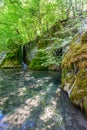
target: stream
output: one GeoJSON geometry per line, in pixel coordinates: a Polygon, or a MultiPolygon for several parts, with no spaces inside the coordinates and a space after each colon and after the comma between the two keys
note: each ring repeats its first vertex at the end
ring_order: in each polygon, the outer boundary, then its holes
{"type": "Polygon", "coordinates": [[[26,69],[9,69],[5,70],[0,70],[0,130],[87,130],[87,118],[82,114],[80,110],[74,107],[70,102],[66,94],[66,93],[61,90],[61,78],[60,73],[56,72],[44,71],[29,71],[26,69]]]}

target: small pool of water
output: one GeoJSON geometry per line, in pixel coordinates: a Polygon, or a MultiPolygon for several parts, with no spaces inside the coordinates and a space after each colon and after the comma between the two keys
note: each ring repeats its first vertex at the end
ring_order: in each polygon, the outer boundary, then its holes
{"type": "Polygon", "coordinates": [[[31,71],[19,69],[9,69],[5,70],[0,70],[0,130],[87,130],[87,120],[82,113],[71,104],[68,99],[66,94],[62,91],[60,87],[61,83],[61,78],[60,73],[56,72],[44,71],[31,71]]]}

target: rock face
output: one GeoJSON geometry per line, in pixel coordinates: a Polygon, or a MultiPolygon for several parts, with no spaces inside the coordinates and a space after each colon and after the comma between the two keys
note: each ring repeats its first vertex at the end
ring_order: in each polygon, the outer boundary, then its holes
{"type": "Polygon", "coordinates": [[[63,89],[67,92],[70,98],[70,99],[73,103],[87,114],[87,31],[86,31],[81,34],[76,35],[72,42],[72,43],[68,52],[66,53],[62,62],[62,85],[63,89]]]}
{"type": "Polygon", "coordinates": [[[6,51],[5,53],[4,51],[0,53],[0,67],[3,61],[6,57],[6,51]]]}

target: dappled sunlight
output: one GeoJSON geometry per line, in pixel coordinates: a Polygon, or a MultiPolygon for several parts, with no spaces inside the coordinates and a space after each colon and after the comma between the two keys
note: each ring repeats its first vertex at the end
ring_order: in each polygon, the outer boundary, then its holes
{"type": "Polygon", "coordinates": [[[48,106],[44,108],[44,112],[43,113],[40,117],[40,119],[44,121],[45,123],[48,119],[52,118],[55,112],[55,111],[54,107],[48,106]]]}
{"type": "Polygon", "coordinates": [[[35,78],[33,77],[26,76],[25,79],[26,81],[33,80],[35,78]]]}
{"type": "MultiPolygon", "coordinates": [[[[63,130],[68,130],[65,128],[71,129],[71,127],[73,123],[73,118],[78,121],[78,124],[80,124],[80,120],[78,120],[78,115],[77,117],[75,116],[80,114],[78,113],[76,109],[72,107],[67,98],[66,94],[62,92],[62,90],[60,88],[60,81],[58,73],[54,72],[51,73],[47,72],[43,72],[43,76],[41,72],[27,72],[19,71],[19,73],[17,72],[13,73],[15,74],[9,72],[9,76],[3,77],[2,75],[3,81],[3,83],[1,80],[2,86],[1,88],[0,86],[0,107],[1,111],[0,120],[0,125],[1,129],[3,126],[4,130],[38,130],[54,130],[52,129],[58,130],[56,129],[63,130]],[[4,77],[5,78],[6,82],[6,84],[4,83],[4,77]],[[6,91],[4,91],[4,89],[6,86],[6,91]]],[[[73,129],[77,127],[78,127],[76,122],[75,120],[73,127],[73,129]]],[[[83,121],[85,120],[84,118],[83,121]]]]}
{"type": "Polygon", "coordinates": [[[53,83],[49,84],[50,87],[54,86],[53,85],[53,83]]]}
{"type": "Polygon", "coordinates": [[[17,96],[22,96],[26,93],[27,89],[25,88],[19,88],[17,92],[18,93],[17,96]]]}
{"type": "MultiPolygon", "coordinates": [[[[3,118],[2,122],[7,122],[13,126],[17,126],[17,128],[26,122],[26,120],[30,118],[31,120],[30,116],[31,118],[31,114],[33,110],[36,109],[36,111],[37,111],[39,110],[35,108],[37,108],[39,107],[40,109],[40,106],[42,110],[40,111],[42,111],[40,115],[39,119],[45,123],[46,122],[50,119],[52,119],[53,116],[55,116],[56,102],[52,96],[50,100],[48,97],[48,93],[47,92],[48,86],[47,88],[46,86],[45,91],[40,91],[42,92],[38,93],[32,97],[28,99],[19,107],[14,110],[12,114],[10,113],[5,116],[5,118],[3,118]],[[51,105],[50,106],[48,105],[47,107],[45,103],[48,102],[46,103],[51,105]]],[[[21,92],[22,91],[22,95],[24,91],[26,91],[26,88],[20,88],[19,87],[18,92],[21,92]]],[[[16,96],[23,96],[21,95],[17,94],[19,95],[16,96]]],[[[10,128],[10,125],[9,126],[10,128]]]]}
{"type": "Polygon", "coordinates": [[[6,101],[6,99],[7,101],[9,97],[2,97],[4,98],[0,99],[0,106],[3,106],[6,101]]]}
{"type": "MultiPolygon", "coordinates": [[[[34,73],[34,77],[32,73],[28,74],[29,73],[18,72],[20,73],[15,72],[15,75],[12,74],[14,76],[7,78],[8,84],[8,85],[10,84],[9,88],[7,90],[8,93],[5,93],[4,97],[1,97],[1,101],[3,102],[2,108],[6,111],[7,114],[5,116],[1,121],[2,123],[7,122],[10,129],[13,129],[14,127],[18,129],[23,126],[23,129],[27,127],[26,124],[26,123],[28,124],[28,128],[31,127],[31,124],[34,123],[36,124],[38,128],[42,126],[45,127],[41,124],[44,124],[45,126],[46,121],[50,119],[54,115],[55,111],[54,107],[53,107],[52,103],[54,99],[53,96],[49,95],[49,92],[51,95],[52,91],[51,90],[53,86],[53,82],[54,82],[51,75],[45,73],[46,76],[41,75],[43,74],[38,74],[41,76],[37,76],[36,73],[38,73],[39,72],[34,73]],[[18,76],[20,77],[18,79],[17,75],[18,76]],[[14,92],[13,90],[12,88],[14,88],[14,92]],[[37,120],[37,123],[35,123],[36,122],[37,120]],[[17,77],[13,77],[15,76],[17,77]],[[51,106],[52,104],[52,108],[51,106]],[[38,116],[38,120],[37,118],[38,116]],[[14,78],[14,81],[13,79],[14,78]],[[12,82],[11,81],[12,79],[12,82]],[[12,87],[11,85],[12,84],[12,87]],[[7,95],[9,96],[6,96],[7,95]]],[[[55,86],[53,91],[57,91],[56,90],[55,86]]],[[[3,88],[5,84],[1,86],[3,88]]],[[[55,105],[56,107],[56,104],[55,105]]]]}
{"type": "Polygon", "coordinates": [[[36,96],[38,95],[34,96],[33,98],[27,99],[25,103],[27,106],[36,107],[37,107],[40,102],[40,96],[36,96]]]}
{"type": "Polygon", "coordinates": [[[24,104],[20,107],[15,109],[13,113],[11,115],[11,113],[6,115],[4,119],[3,118],[2,122],[7,122],[12,125],[14,126],[15,125],[21,125],[25,122],[28,117],[29,119],[30,113],[31,115],[32,108],[37,107],[39,105],[40,101],[40,100],[39,96],[36,96],[32,98],[26,100],[24,104]]]}

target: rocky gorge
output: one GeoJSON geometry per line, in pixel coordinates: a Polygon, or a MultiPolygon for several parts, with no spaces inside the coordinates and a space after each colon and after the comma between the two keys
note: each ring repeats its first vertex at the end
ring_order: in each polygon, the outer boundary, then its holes
{"type": "MultiPolygon", "coordinates": [[[[62,86],[63,90],[67,92],[70,99],[73,104],[78,107],[87,114],[87,68],[87,30],[83,29],[80,33],[78,33],[79,29],[76,26],[77,21],[72,22],[72,23],[68,21],[66,22],[62,21],[61,23],[57,22],[43,35],[41,37],[37,37],[34,41],[31,41],[22,46],[17,46],[14,51],[2,52],[0,54],[0,68],[4,69],[5,68],[20,68],[25,67],[22,65],[26,64],[28,69],[33,70],[50,70],[55,71],[53,70],[60,71],[62,70],[62,86]]],[[[82,18],[78,19],[81,20],[82,18]]]]}

